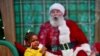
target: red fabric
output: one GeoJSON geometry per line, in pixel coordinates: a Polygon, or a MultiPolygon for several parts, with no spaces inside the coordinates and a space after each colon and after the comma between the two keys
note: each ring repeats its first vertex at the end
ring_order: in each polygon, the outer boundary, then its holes
{"type": "Polygon", "coordinates": [[[100,42],[96,42],[98,43],[95,43],[93,47],[97,49],[96,50],[100,53],[100,42]]]}
{"type": "Polygon", "coordinates": [[[86,37],[82,31],[74,21],[69,20],[68,19],[66,23],[70,30],[71,36],[70,34],[70,39],[71,41],[75,41],[77,39],[78,42],[76,43],[80,44],[84,43],[88,43],[88,41],[86,37]]]}
{"type": "Polygon", "coordinates": [[[18,51],[20,56],[24,56],[24,51],[25,53],[26,48],[19,43],[15,42],[15,45],[18,51]]]}
{"type": "MultiPolygon", "coordinates": [[[[50,49],[50,47],[53,43],[54,45],[59,45],[59,31],[56,26],[56,28],[51,26],[50,22],[47,22],[43,24],[40,29],[40,32],[39,32],[39,41],[40,41],[40,43],[41,43],[48,48],[47,49],[50,49]],[[55,40],[56,39],[56,40],[55,40]],[[49,47],[49,48],[48,47],[49,47]]],[[[88,43],[88,41],[85,35],[84,34],[81,29],[79,28],[75,22],[73,22],[72,20],[66,20],[66,24],[69,28],[70,29],[70,40],[71,42],[75,42],[76,43],[76,46],[80,46],[81,44],[88,43]]],[[[51,50],[48,50],[52,52],[51,50]]],[[[60,53],[57,51],[57,53],[60,53]]]]}
{"type": "Polygon", "coordinates": [[[82,50],[78,52],[77,56],[89,56],[82,50]]]}
{"type": "Polygon", "coordinates": [[[59,35],[59,32],[57,28],[51,26],[50,23],[51,22],[47,22],[41,26],[39,34],[39,39],[40,43],[44,45],[44,47],[45,45],[48,50],[49,51],[55,54],[57,54],[61,55],[61,51],[53,52],[49,49],[51,49],[51,45],[59,45],[59,37],[58,39],[59,35]],[[55,37],[54,38],[54,36],[55,36],[55,37]]]}
{"type": "Polygon", "coordinates": [[[75,22],[71,20],[67,20],[67,22],[66,23],[70,30],[70,41],[72,42],[76,42],[76,47],[72,48],[75,50],[77,46],[80,46],[81,44],[88,43],[88,41],[85,35],[81,29],[80,29],[76,23],[77,22],[75,22]]]}

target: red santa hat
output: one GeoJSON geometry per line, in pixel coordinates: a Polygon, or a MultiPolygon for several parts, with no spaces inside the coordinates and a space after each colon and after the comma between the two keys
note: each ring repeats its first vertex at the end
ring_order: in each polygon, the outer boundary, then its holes
{"type": "Polygon", "coordinates": [[[54,9],[60,10],[63,14],[64,16],[65,12],[65,8],[63,7],[64,6],[59,3],[55,3],[52,5],[51,6],[49,10],[49,13],[54,9]]]}

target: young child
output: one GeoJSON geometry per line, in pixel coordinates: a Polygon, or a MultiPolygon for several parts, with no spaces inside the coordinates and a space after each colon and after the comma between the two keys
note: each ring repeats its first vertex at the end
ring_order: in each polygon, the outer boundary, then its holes
{"type": "Polygon", "coordinates": [[[30,32],[26,34],[26,38],[25,38],[27,41],[28,46],[27,44],[28,47],[25,51],[24,56],[45,56],[45,54],[46,48],[44,47],[40,48],[42,49],[38,48],[39,45],[38,36],[32,32],[30,32]]]}

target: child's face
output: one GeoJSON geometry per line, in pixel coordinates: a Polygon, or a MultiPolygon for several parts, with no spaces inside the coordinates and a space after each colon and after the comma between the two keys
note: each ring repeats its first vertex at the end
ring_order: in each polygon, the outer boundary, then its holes
{"type": "Polygon", "coordinates": [[[38,48],[39,44],[38,37],[35,35],[33,35],[30,40],[31,44],[31,48],[36,49],[38,48]]]}

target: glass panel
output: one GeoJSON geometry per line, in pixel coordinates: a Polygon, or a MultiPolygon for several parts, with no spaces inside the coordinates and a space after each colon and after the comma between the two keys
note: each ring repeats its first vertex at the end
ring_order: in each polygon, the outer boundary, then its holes
{"type": "Polygon", "coordinates": [[[71,10],[75,10],[73,11],[77,10],[77,4],[75,3],[70,3],[68,7],[70,11],[71,10]]]}
{"type": "Polygon", "coordinates": [[[88,12],[84,11],[80,12],[79,12],[77,16],[78,16],[78,22],[81,23],[88,23],[89,21],[89,17],[88,12]]]}
{"type": "Polygon", "coordinates": [[[16,32],[17,38],[15,39],[19,42],[21,42],[21,35],[20,37],[21,33],[21,28],[18,26],[16,26],[16,32]]]}
{"type": "Polygon", "coordinates": [[[88,24],[81,24],[79,25],[83,32],[88,32],[89,28],[88,24]],[[84,28],[84,26],[85,26],[85,27],[84,28]]]}
{"type": "Polygon", "coordinates": [[[15,14],[15,16],[16,20],[15,18],[16,24],[20,23],[20,15],[17,11],[15,14]]]}
{"type": "Polygon", "coordinates": [[[43,19],[42,16],[37,17],[37,16],[32,17],[34,18],[34,24],[39,24],[43,23],[43,19]]]}
{"type": "Polygon", "coordinates": [[[23,19],[24,23],[25,24],[32,24],[33,20],[34,20],[31,15],[32,14],[24,14],[24,18],[23,16],[24,20],[23,19]]]}
{"type": "Polygon", "coordinates": [[[34,31],[37,35],[38,34],[40,27],[40,25],[34,25],[34,31]]]}
{"type": "Polygon", "coordinates": [[[69,14],[69,18],[75,21],[76,23],[78,21],[77,14],[78,13],[74,11],[70,11],[69,14]]]}
{"type": "Polygon", "coordinates": [[[94,24],[95,24],[95,14],[94,13],[96,12],[92,12],[90,15],[90,22],[94,24]]]}
{"type": "Polygon", "coordinates": [[[19,3],[15,3],[17,4],[14,4],[15,11],[18,12],[20,10],[19,3]]]}
{"type": "Polygon", "coordinates": [[[14,2],[19,2],[21,0],[14,0],[14,2]]]}
{"type": "Polygon", "coordinates": [[[95,9],[95,4],[94,6],[95,2],[93,0],[91,3],[90,1],[90,6],[91,4],[90,9],[91,11],[95,11],[94,7],[95,9]]]}
{"type": "Polygon", "coordinates": [[[84,11],[88,10],[89,5],[88,7],[88,1],[83,1],[85,2],[80,2],[78,5],[78,10],[80,11],[84,11]]]}
{"type": "Polygon", "coordinates": [[[32,10],[40,12],[44,9],[43,8],[40,4],[36,3],[38,4],[34,4],[32,7],[32,10]]]}
{"type": "Polygon", "coordinates": [[[95,37],[94,33],[95,31],[95,26],[96,25],[92,24],[90,26],[90,43],[93,44],[95,40],[94,36],[95,37]],[[91,40],[92,40],[92,41],[91,42],[91,40]]]}

